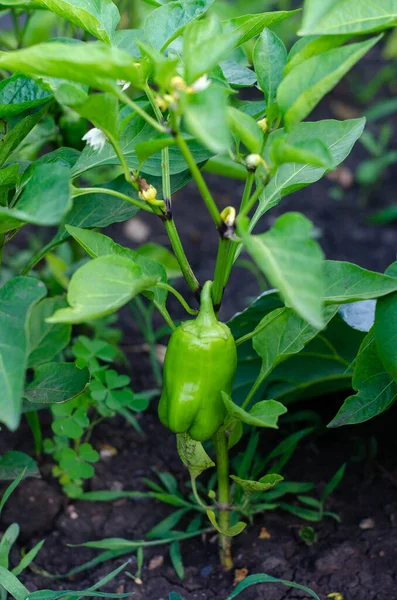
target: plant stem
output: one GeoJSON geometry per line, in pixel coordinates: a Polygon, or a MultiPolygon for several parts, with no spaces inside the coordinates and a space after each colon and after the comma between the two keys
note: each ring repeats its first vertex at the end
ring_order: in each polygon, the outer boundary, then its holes
{"type": "Polygon", "coordinates": [[[21,30],[19,20],[16,9],[11,9],[12,18],[13,22],[14,30],[17,43],[17,48],[20,48],[21,44],[21,30]]]}
{"type": "Polygon", "coordinates": [[[109,142],[110,142],[114,149],[118,158],[123,169],[125,178],[127,182],[131,184],[138,192],[139,186],[135,183],[131,176],[131,173],[125,157],[122,151],[119,143],[117,139],[116,139],[108,133],[107,136],[109,142]]]}
{"type": "Polygon", "coordinates": [[[267,373],[265,374],[261,371],[258,376],[247,396],[241,406],[241,408],[245,409],[249,404],[252,399],[262,384],[267,375],[267,373]]]}
{"type": "Polygon", "coordinates": [[[175,324],[172,319],[166,308],[162,306],[154,300],[154,305],[163,317],[166,322],[173,332],[176,328],[175,324]]]}
{"type": "Polygon", "coordinates": [[[139,208],[140,209],[153,214],[153,211],[148,204],[138,199],[132,198],[118,191],[106,188],[94,188],[74,188],[72,197],[74,198],[80,196],[97,193],[110,195],[116,197],[125,201],[139,208]]]}
{"type": "Polygon", "coordinates": [[[248,172],[247,178],[240,207],[240,213],[245,206],[246,206],[251,196],[252,190],[255,180],[255,173],[253,172],[248,172]]]}
{"type": "Polygon", "coordinates": [[[133,100],[129,98],[129,96],[120,90],[117,90],[117,94],[120,100],[125,104],[129,106],[140,116],[149,124],[158,131],[162,133],[167,133],[166,128],[161,124],[157,122],[154,118],[149,115],[137,104],[133,100]]]}
{"type": "MultiPolygon", "coordinates": [[[[194,294],[198,296],[200,289],[200,285],[189,263],[174,222],[171,208],[171,218],[164,220],[164,225],[171,243],[173,250],[185,279],[194,294]]],[[[171,184],[169,160],[169,147],[162,149],[161,153],[162,159],[162,182],[163,200],[171,206],[171,199],[172,195],[171,184]]],[[[163,122],[163,116],[161,110],[157,105],[152,90],[147,84],[145,90],[147,96],[159,123],[163,122]]]]}
{"type": "Polygon", "coordinates": [[[198,295],[200,291],[200,285],[191,267],[186,255],[174,222],[173,218],[164,220],[164,225],[171,243],[174,252],[182,272],[190,288],[195,295],[198,295]]]}
{"type": "Polygon", "coordinates": [[[195,162],[187,143],[181,135],[178,127],[177,126],[175,114],[172,114],[172,121],[173,133],[177,145],[188,166],[192,176],[206,205],[207,208],[217,228],[221,227],[222,221],[221,216],[210,191],[200,171],[195,162]]]}
{"type": "Polygon", "coordinates": [[[170,285],[163,282],[160,282],[156,284],[157,289],[158,288],[166,290],[175,296],[186,311],[189,314],[195,316],[198,314],[198,310],[194,309],[191,308],[181,294],[174,288],[170,285]]]}
{"type": "MultiPolygon", "coordinates": [[[[219,513],[219,525],[224,531],[230,528],[230,515],[229,511],[230,505],[229,470],[227,439],[224,431],[219,431],[213,438],[216,454],[216,458],[218,482],[218,502],[220,506],[219,513]]],[[[219,548],[221,565],[226,572],[233,568],[233,562],[231,554],[231,537],[221,533],[219,535],[219,548]]]]}
{"type": "Polygon", "coordinates": [[[258,200],[265,188],[265,184],[261,184],[263,185],[258,185],[254,193],[244,206],[242,205],[239,217],[246,216],[247,216],[258,200]]]}
{"type": "Polygon", "coordinates": [[[220,236],[219,241],[217,259],[215,268],[214,281],[212,289],[212,296],[215,312],[218,313],[219,311],[223,296],[225,285],[224,286],[225,275],[225,271],[227,267],[232,241],[229,239],[225,239],[220,236]]]}

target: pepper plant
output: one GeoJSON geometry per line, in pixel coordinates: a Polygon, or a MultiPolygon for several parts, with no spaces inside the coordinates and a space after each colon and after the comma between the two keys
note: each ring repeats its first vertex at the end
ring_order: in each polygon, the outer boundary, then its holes
{"type": "MultiPolygon", "coordinates": [[[[285,196],[318,180],[346,158],[365,127],[365,120],[304,122],[318,103],[362,57],[369,53],[382,36],[373,35],[397,22],[392,0],[362,5],[348,0],[323,5],[307,0],[299,40],[288,50],[272,28],[296,15],[298,11],[279,11],[222,18],[222,4],[214,0],[177,0],[169,2],[150,0],[150,11],[141,28],[118,30],[119,12],[112,0],[23,0],[19,9],[46,9],[84,32],[74,39],[62,37],[0,54],[0,69],[6,76],[0,85],[0,116],[4,122],[0,151],[0,234],[3,247],[27,224],[59,227],[54,237],[29,260],[21,274],[0,289],[2,335],[0,381],[0,420],[12,430],[18,426],[22,407],[23,385],[30,348],[27,336],[33,306],[47,293],[37,276],[37,265],[58,246],[73,238],[91,259],[75,271],[68,286],[67,303],[35,319],[44,327],[59,328],[91,322],[111,314],[140,294],[153,304],[173,332],[165,359],[165,383],[160,404],[160,420],[176,434],[180,457],[189,469],[196,498],[219,533],[221,563],[226,570],[232,568],[231,539],[245,528],[245,521],[230,522],[237,487],[247,496],[271,489],[283,478],[276,473],[263,473],[254,481],[229,475],[229,451],[242,437],[243,425],[274,429],[288,408],[268,395],[268,384],[276,367],[311,344],[321,343],[321,332],[334,326],[341,304],[389,296],[397,291],[396,277],[370,272],[350,263],[325,260],[308,218],[293,212],[282,215],[266,233],[253,233],[257,223],[285,196]],[[213,281],[199,281],[186,255],[177,227],[178,208],[173,206],[173,194],[193,180],[214,224],[208,234],[219,238],[213,281]],[[187,286],[184,296],[169,284],[164,266],[94,230],[134,217],[141,210],[162,221],[187,286]],[[276,291],[267,293],[235,320],[247,326],[255,313],[256,325],[239,338],[218,319],[231,272],[242,250],[247,252],[276,291]],[[47,116],[60,109],[94,125],[84,136],[87,146],[82,150],[59,148],[30,162],[18,160],[18,149],[47,116]],[[204,176],[203,167],[222,176],[245,179],[242,197],[220,212],[204,176]],[[216,465],[218,492],[211,492],[208,502],[199,497],[195,480],[204,470],[216,465]],[[252,384],[241,399],[241,368],[248,354],[261,358],[252,384]],[[168,294],[173,294],[193,319],[176,327],[166,305],[168,294]],[[99,167],[116,166],[119,174],[107,185],[87,185],[99,167]],[[248,100],[239,97],[239,90],[255,87],[260,99],[248,100]],[[215,450],[214,463],[202,445],[211,439],[215,450]]],[[[103,380],[94,393],[106,394],[103,380]]],[[[4,0],[2,6],[15,5],[4,0]]]]}

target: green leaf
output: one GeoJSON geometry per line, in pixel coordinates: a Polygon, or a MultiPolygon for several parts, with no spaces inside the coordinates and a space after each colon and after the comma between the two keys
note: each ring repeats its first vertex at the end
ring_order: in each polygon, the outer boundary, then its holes
{"type": "Polygon", "coordinates": [[[4,285],[0,290],[0,421],[13,431],[17,429],[20,419],[25,371],[27,367],[28,355],[28,342],[27,331],[30,313],[34,305],[46,295],[46,289],[43,283],[35,279],[26,277],[16,277],[4,285]]]}
{"type": "Polygon", "coordinates": [[[94,126],[100,129],[108,136],[118,139],[119,135],[119,105],[118,100],[114,95],[107,93],[102,94],[96,94],[90,95],[84,104],[80,105],[73,105],[73,109],[84,118],[92,122],[94,126]]]}
{"type": "Polygon", "coordinates": [[[321,497],[321,501],[324,502],[333,492],[339,485],[343,478],[346,470],[347,463],[344,463],[337,471],[329,482],[326,486],[323,492],[321,497]]]}
{"type": "Polygon", "coordinates": [[[35,559],[42,548],[46,540],[42,540],[33,547],[30,551],[25,554],[17,566],[12,569],[12,573],[16,576],[18,576],[27,568],[28,568],[35,559]]]}
{"type": "MultiPolygon", "coordinates": [[[[385,368],[395,381],[397,381],[397,345],[396,341],[397,333],[397,292],[386,296],[378,300],[376,307],[374,333],[379,356],[385,368]]],[[[386,274],[393,277],[397,277],[397,263],[394,263],[387,269],[386,274]]]]}
{"type": "Polygon", "coordinates": [[[258,80],[259,86],[264,94],[267,104],[271,104],[276,97],[278,87],[283,78],[283,70],[287,61],[287,52],[285,46],[278,36],[268,29],[264,29],[255,46],[253,54],[254,67],[258,80]]]}
{"type": "Polygon", "coordinates": [[[29,596],[29,592],[25,586],[21,583],[19,581],[16,576],[11,573],[6,569],[0,565],[0,578],[1,584],[8,593],[16,600],[26,600],[29,596]]]}
{"type": "Polygon", "coordinates": [[[315,511],[299,506],[292,505],[282,502],[278,504],[280,508],[293,515],[308,521],[315,522],[321,522],[323,514],[319,511],[315,511]]]}
{"type": "Polygon", "coordinates": [[[365,422],[387,410],[395,401],[397,397],[397,384],[391,376],[385,371],[378,354],[372,330],[365,338],[361,346],[356,360],[353,378],[353,387],[358,393],[347,398],[335,417],[328,426],[332,428],[365,422]]]}
{"type": "MultiPolygon", "coordinates": [[[[345,121],[327,120],[316,122],[301,123],[289,134],[288,143],[294,146],[309,142],[314,139],[321,139],[331,155],[333,166],[339,165],[349,154],[354,144],[361,135],[365,124],[365,119],[354,119],[345,121]]],[[[326,172],[325,168],[315,168],[311,165],[306,165],[289,163],[281,166],[277,172],[277,176],[271,179],[260,199],[259,204],[251,223],[250,229],[252,230],[265,212],[280,202],[281,198],[319,180],[326,172]]],[[[284,136],[284,130],[280,129],[270,134],[265,152],[265,160],[270,164],[270,150],[275,139],[284,136]]]]}
{"type": "Polygon", "coordinates": [[[182,556],[180,548],[180,543],[177,541],[171,543],[169,553],[170,551],[170,558],[175,571],[180,580],[184,580],[184,569],[182,556]]]}
{"type": "Polygon", "coordinates": [[[115,47],[96,42],[80,43],[64,43],[54,41],[33,46],[29,48],[0,54],[0,67],[29,76],[48,78],[59,78],[75,82],[105,91],[114,91],[117,79],[129,81],[138,88],[143,86],[144,71],[131,56],[115,47]]]}
{"type": "Polygon", "coordinates": [[[286,586],[291,588],[298,589],[308,594],[316,600],[320,600],[317,594],[305,586],[300,585],[296,583],[276,578],[266,574],[258,574],[254,575],[247,576],[242,582],[240,582],[230,596],[226,600],[231,600],[235,598],[248,588],[254,585],[257,585],[263,583],[279,583],[286,586]]]}
{"type": "Polygon", "coordinates": [[[287,412],[287,408],[277,401],[269,400],[258,402],[248,412],[233,402],[231,398],[226,394],[222,393],[224,404],[230,416],[242,422],[255,427],[261,427],[277,429],[279,417],[287,412]]]}
{"type": "Polygon", "coordinates": [[[29,342],[29,355],[28,364],[29,368],[34,368],[46,362],[50,361],[64,349],[69,343],[71,336],[71,325],[55,325],[46,322],[46,318],[50,317],[55,311],[68,305],[63,298],[54,298],[48,298],[43,300],[33,308],[29,322],[28,334],[29,342]]]}
{"type": "Polygon", "coordinates": [[[20,476],[27,477],[41,477],[40,472],[36,463],[30,456],[22,452],[11,450],[13,451],[7,451],[0,459],[0,481],[8,480],[13,481],[20,476]]]}
{"type": "Polygon", "coordinates": [[[279,218],[274,225],[267,233],[253,236],[243,231],[242,238],[244,246],[271,283],[279,291],[287,306],[292,308],[304,319],[314,327],[321,328],[324,323],[322,311],[324,286],[322,269],[323,255],[319,246],[312,238],[312,223],[299,213],[288,213],[279,218]]]}
{"type": "Polygon", "coordinates": [[[271,161],[273,168],[286,163],[293,163],[311,165],[328,169],[333,169],[332,157],[327,148],[321,140],[312,139],[294,146],[288,143],[288,135],[285,139],[280,137],[274,140],[270,150],[271,161]]]}
{"type": "Polygon", "coordinates": [[[148,41],[154,48],[162,52],[168,47],[170,43],[180,35],[188,24],[196,19],[206,12],[215,0],[184,0],[182,1],[171,1],[156,9],[150,14],[146,20],[144,27],[145,34],[148,41]]]}
{"type": "MultiPolygon", "coordinates": [[[[161,264],[164,268],[166,270],[167,278],[172,279],[180,278],[182,275],[179,264],[173,253],[165,247],[159,244],[150,241],[149,243],[139,246],[136,252],[138,257],[144,257],[161,264]]],[[[138,263],[140,261],[136,259],[138,263]]]]}
{"type": "Polygon", "coordinates": [[[230,139],[227,115],[227,91],[223,88],[219,87],[212,82],[209,88],[199,93],[187,94],[183,97],[182,102],[185,127],[189,133],[193,135],[198,141],[215,154],[227,154],[230,144],[230,139]]]}
{"type": "Polygon", "coordinates": [[[291,129],[305,118],[318,103],[365,54],[380,40],[379,36],[363,42],[353,44],[340,48],[332,49],[310,58],[290,71],[278,88],[277,100],[284,117],[285,128],[291,129]]]}
{"type": "Polygon", "coordinates": [[[128,258],[121,256],[105,255],[91,261],[76,271],[71,280],[67,297],[70,308],[58,310],[47,322],[54,323],[82,323],[101,318],[115,312],[138,294],[154,286],[159,277],[148,277],[144,275],[140,266],[128,258]]]}
{"type": "Polygon", "coordinates": [[[220,65],[224,76],[230,85],[237,88],[250,87],[250,88],[256,84],[257,80],[256,74],[249,68],[233,60],[229,59],[224,61],[220,65]]]}
{"type": "Polygon", "coordinates": [[[22,75],[16,75],[4,80],[0,83],[0,113],[3,118],[13,117],[25,111],[42,105],[48,102],[52,96],[49,92],[38,86],[35,81],[22,75]]]}
{"type": "Polygon", "coordinates": [[[189,511],[186,507],[180,509],[173,512],[167,517],[153,527],[150,531],[146,533],[146,538],[161,538],[168,537],[170,533],[185,515],[189,511]]]}
{"type": "Polygon", "coordinates": [[[99,39],[105,42],[111,42],[113,38],[114,32],[120,20],[120,15],[118,10],[112,0],[34,0],[35,4],[52,11],[87,31],[99,39]]]}
{"type": "Polygon", "coordinates": [[[229,33],[223,33],[221,22],[212,14],[210,17],[197,20],[186,28],[183,38],[183,58],[185,65],[185,80],[189,85],[203,75],[212,71],[223,59],[227,58],[235,46],[237,41],[237,36],[229,33]]]}
{"type": "Polygon", "coordinates": [[[215,529],[220,533],[229,537],[233,537],[237,536],[242,533],[242,531],[246,528],[247,524],[241,521],[238,522],[234,525],[226,529],[221,528],[217,521],[216,517],[215,512],[211,510],[207,510],[207,514],[208,518],[215,529]]]}
{"type": "Polygon", "coordinates": [[[232,475],[230,476],[244,491],[248,496],[256,492],[264,492],[276,486],[280,482],[284,480],[284,478],[277,474],[269,474],[262,477],[257,481],[249,480],[242,479],[236,476],[232,475]]]}
{"type": "Polygon", "coordinates": [[[339,261],[324,261],[323,266],[325,285],[325,289],[324,298],[327,303],[344,303],[379,298],[397,291],[397,278],[392,277],[375,272],[369,271],[351,263],[339,261]]]}
{"type": "MultiPolygon", "coordinates": [[[[159,137],[164,139],[164,135],[153,134],[153,128],[140,117],[134,117],[123,129],[119,140],[120,146],[128,165],[132,169],[140,169],[140,162],[136,150],[136,145],[155,141],[157,145],[159,137]]],[[[119,160],[111,144],[107,143],[100,154],[87,146],[83,151],[72,172],[74,178],[93,168],[108,165],[120,165],[119,160]]],[[[177,147],[171,145],[169,150],[170,160],[170,176],[181,175],[177,177],[171,177],[171,183],[174,192],[188,183],[191,177],[184,160],[177,147]]],[[[161,179],[158,175],[161,171],[161,152],[157,153],[146,160],[143,176],[150,175],[150,181],[159,191],[161,188],[161,179]]],[[[213,154],[195,141],[189,141],[188,145],[197,165],[205,161],[213,154]]],[[[129,191],[125,185],[123,191],[128,194],[135,193],[129,184],[129,191]]],[[[164,146],[162,141],[159,149],[164,146]]],[[[107,205],[109,205],[109,198],[107,197],[107,205]]],[[[166,135],[165,140],[169,139],[166,135]]]]}
{"type": "Polygon", "coordinates": [[[297,41],[291,49],[288,56],[288,62],[284,69],[284,76],[288,74],[292,69],[310,58],[328,50],[341,46],[352,36],[348,35],[340,35],[314,36],[310,35],[297,41]]]}
{"type": "MultiPolygon", "coordinates": [[[[0,167],[4,165],[8,158],[26,137],[39,121],[43,114],[44,110],[42,110],[23,118],[1,139],[0,150],[0,167]]],[[[0,61],[1,59],[1,53],[0,55],[0,61]]]]}
{"type": "Polygon", "coordinates": [[[320,3],[315,0],[305,0],[302,26],[298,35],[329,34],[341,34],[345,33],[360,34],[380,31],[397,25],[397,9],[394,0],[378,0],[374,2],[370,0],[362,0],[358,2],[351,0],[324,0],[320,3]]]}
{"type": "MultiPolygon", "coordinates": [[[[144,255],[144,253],[137,252],[114,243],[112,239],[102,234],[88,230],[67,225],[66,229],[72,236],[84,249],[91,258],[97,258],[101,256],[108,255],[122,256],[131,260],[138,264],[141,268],[144,275],[148,277],[156,277],[159,281],[167,282],[167,277],[165,267],[158,261],[153,260],[144,255]]],[[[163,306],[167,298],[167,291],[155,288],[154,290],[146,293],[148,297],[153,298],[163,306]]]]}
{"type": "Polygon", "coordinates": [[[38,367],[35,373],[33,381],[26,387],[24,395],[27,400],[35,404],[51,404],[62,403],[77,397],[83,393],[90,380],[90,375],[88,369],[79,369],[72,363],[47,363],[38,367]]]}
{"type": "Polygon", "coordinates": [[[19,525],[16,523],[12,523],[6,530],[3,534],[0,543],[0,566],[8,569],[9,565],[9,554],[19,535],[20,531],[19,525]]]}
{"type": "Polygon", "coordinates": [[[201,443],[194,440],[186,433],[177,435],[177,447],[179,456],[183,463],[188,469],[192,478],[196,479],[203,471],[215,466],[215,464],[205,451],[201,443]]]}
{"type": "MultiPolygon", "coordinates": [[[[273,311],[264,317],[257,327],[258,332],[253,339],[253,346],[258,355],[262,358],[262,364],[261,371],[266,378],[272,370],[281,362],[300,352],[319,332],[319,329],[309,324],[299,316],[291,309],[285,307],[273,311]]],[[[334,317],[338,310],[337,306],[326,307],[324,314],[324,327],[334,317]]]]}
{"type": "Polygon", "coordinates": [[[233,107],[228,107],[227,112],[229,125],[232,131],[236,136],[246,147],[251,153],[260,154],[264,140],[263,134],[256,120],[247,114],[244,113],[233,107]]]}
{"type": "Polygon", "coordinates": [[[0,232],[4,232],[19,228],[23,222],[34,224],[51,226],[59,223],[72,206],[70,183],[70,169],[60,163],[44,164],[37,166],[17,203],[15,208],[0,207],[0,232]]]}
{"type": "Polygon", "coordinates": [[[227,20],[222,22],[224,30],[234,35],[237,34],[238,39],[235,45],[237,47],[260,34],[264,28],[270,28],[299,12],[297,9],[293,11],[277,11],[266,13],[245,15],[227,20]]]}

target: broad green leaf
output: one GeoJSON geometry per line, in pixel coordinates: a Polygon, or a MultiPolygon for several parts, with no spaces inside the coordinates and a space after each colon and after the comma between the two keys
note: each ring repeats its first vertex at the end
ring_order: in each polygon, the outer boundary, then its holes
{"type": "Polygon", "coordinates": [[[279,583],[283,585],[294,589],[298,589],[304,592],[309,595],[316,600],[320,600],[319,596],[313,591],[307,587],[296,583],[276,578],[266,574],[257,574],[255,575],[251,575],[247,577],[241,582],[237,586],[231,594],[226,600],[232,600],[238,596],[244,591],[248,588],[252,586],[264,583],[279,583]]]}
{"type": "Polygon", "coordinates": [[[260,153],[264,142],[264,136],[256,120],[247,114],[244,113],[233,107],[228,106],[227,113],[229,125],[233,133],[246,147],[251,153],[258,154],[260,153]]]}
{"type": "Polygon", "coordinates": [[[182,102],[185,127],[189,133],[193,135],[198,141],[215,154],[227,154],[230,144],[230,138],[227,115],[227,91],[212,83],[209,88],[199,93],[185,95],[182,102]]]}
{"type": "Polygon", "coordinates": [[[361,0],[357,2],[353,0],[323,0],[319,2],[315,0],[305,0],[302,26],[298,35],[329,34],[342,34],[346,33],[361,34],[380,31],[397,25],[397,7],[394,0],[361,0]]]}
{"type": "Polygon", "coordinates": [[[113,92],[118,80],[130,81],[137,87],[142,87],[144,75],[142,68],[133,58],[123,51],[111,46],[97,42],[77,43],[72,44],[54,41],[33,46],[29,48],[0,54],[0,67],[29,76],[46,78],[51,77],[64,79],[106,91],[113,92]]]}
{"type": "Polygon", "coordinates": [[[287,163],[292,163],[316,166],[321,168],[331,169],[333,165],[332,157],[327,148],[321,140],[312,139],[295,145],[288,144],[288,136],[275,138],[270,149],[270,153],[272,168],[276,168],[280,165],[287,163]]]}
{"type": "MultiPolygon", "coordinates": [[[[379,356],[384,366],[393,379],[397,382],[397,293],[392,293],[378,300],[376,307],[374,333],[379,356]]],[[[394,263],[387,269],[386,274],[393,277],[397,277],[397,263],[394,263]]]]}
{"type": "MultiPolygon", "coordinates": [[[[321,139],[331,155],[334,168],[342,162],[349,154],[354,144],[361,135],[365,124],[365,119],[354,119],[345,121],[327,120],[316,122],[300,123],[290,134],[288,140],[291,145],[297,145],[309,142],[314,139],[321,139]]],[[[271,179],[260,199],[259,206],[254,215],[250,228],[252,230],[264,213],[280,202],[281,198],[319,180],[326,173],[326,169],[322,167],[314,167],[310,165],[294,164],[290,163],[280,166],[275,177],[271,179]]],[[[270,134],[265,152],[265,160],[270,163],[270,150],[274,140],[284,136],[284,130],[280,129],[270,134]]]]}
{"type": "MultiPolygon", "coordinates": [[[[265,316],[257,327],[259,332],[253,337],[253,346],[255,350],[262,359],[262,366],[261,368],[264,378],[281,362],[298,353],[319,333],[319,329],[309,324],[295,313],[292,309],[286,308],[282,308],[274,311],[265,316]]],[[[324,327],[334,317],[338,310],[338,306],[331,306],[324,309],[324,327]]]]}
{"type": "Polygon", "coordinates": [[[206,12],[215,0],[185,0],[181,1],[172,1],[154,10],[147,18],[144,27],[145,34],[148,41],[154,48],[160,51],[164,51],[170,43],[180,35],[188,24],[196,19],[206,12]]]}
{"type": "Polygon", "coordinates": [[[213,70],[223,59],[227,58],[235,46],[237,41],[237,36],[229,33],[223,33],[222,26],[215,16],[197,20],[192,23],[185,31],[183,38],[183,58],[185,66],[185,77],[186,81],[189,85],[203,75],[213,70]]]}
{"type": "Polygon", "coordinates": [[[287,52],[285,46],[278,36],[270,30],[264,29],[255,46],[253,54],[254,67],[258,80],[259,86],[263,92],[267,103],[271,104],[276,97],[278,87],[283,78],[283,70],[287,61],[287,52]]]}
{"type": "Polygon", "coordinates": [[[284,480],[284,478],[277,474],[269,474],[262,477],[257,481],[249,480],[245,480],[238,477],[234,475],[231,475],[231,479],[241,487],[247,495],[251,495],[255,492],[264,492],[274,487],[280,482],[284,480]]]}
{"type": "Polygon", "coordinates": [[[372,330],[366,337],[363,342],[356,360],[353,378],[353,387],[358,393],[347,398],[338,413],[328,426],[333,428],[345,425],[355,424],[364,422],[380,414],[389,408],[395,401],[397,397],[397,384],[383,366],[378,353],[372,330]]]}
{"type": "MultiPolygon", "coordinates": [[[[164,267],[161,263],[151,259],[143,254],[124,247],[116,243],[110,238],[102,234],[85,229],[82,229],[66,225],[67,231],[84,249],[91,258],[97,258],[101,256],[108,255],[122,256],[133,261],[141,267],[143,274],[147,277],[153,277],[160,281],[167,282],[167,277],[166,272],[164,267]]],[[[149,297],[154,299],[162,305],[164,305],[167,297],[167,290],[155,289],[148,293],[149,297]]]]}
{"type": "Polygon", "coordinates": [[[380,273],[369,271],[349,262],[335,261],[324,261],[323,268],[325,287],[324,298],[327,303],[344,303],[379,298],[397,291],[397,278],[392,277],[380,273]]]}
{"type": "Polygon", "coordinates": [[[16,600],[26,600],[29,596],[29,590],[18,580],[16,576],[0,565],[0,578],[1,584],[8,593],[16,600]]]}
{"type": "Polygon", "coordinates": [[[36,279],[25,277],[16,277],[4,285],[0,290],[0,421],[13,431],[17,429],[20,419],[24,381],[28,358],[28,325],[30,313],[34,305],[46,295],[46,289],[43,283],[36,279]]]}
{"type": "Polygon", "coordinates": [[[53,404],[62,403],[77,397],[83,393],[90,380],[90,375],[88,369],[79,369],[72,363],[47,363],[38,367],[35,372],[33,381],[27,386],[24,393],[24,397],[30,402],[37,404],[53,404]]]}
{"type": "Polygon", "coordinates": [[[275,290],[269,290],[260,295],[249,307],[233,316],[231,320],[228,321],[228,326],[230,327],[235,339],[237,339],[252,332],[264,317],[272,311],[283,306],[279,296],[275,290]]]}
{"type": "Polygon", "coordinates": [[[276,25],[284,20],[289,18],[300,11],[295,10],[293,11],[276,11],[267,13],[243,15],[243,16],[233,18],[222,22],[224,30],[233,34],[237,34],[238,40],[235,45],[237,47],[260,34],[265,28],[269,28],[276,25]]]}
{"type": "Polygon", "coordinates": [[[19,165],[11,165],[0,170],[0,190],[2,191],[6,188],[16,187],[18,182],[19,176],[19,165]]]}
{"type": "Polygon", "coordinates": [[[177,447],[179,456],[185,466],[187,467],[192,478],[195,479],[204,471],[215,466],[215,464],[204,449],[203,445],[199,442],[194,440],[186,433],[182,434],[177,434],[177,447]]]}
{"type": "Polygon", "coordinates": [[[120,19],[120,14],[115,4],[110,0],[34,0],[35,4],[52,11],[87,31],[99,39],[105,42],[111,42],[116,28],[120,19]]]}
{"type": "Polygon", "coordinates": [[[123,29],[115,31],[113,44],[117,47],[126,52],[137,59],[141,56],[140,50],[136,42],[145,42],[146,38],[143,29],[123,29]]]}
{"type": "Polygon", "coordinates": [[[345,322],[354,329],[367,333],[373,327],[375,320],[375,311],[377,303],[376,300],[365,300],[342,305],[339,309],[339,313],[345,322]]]}
{"type": "Polygon", "coordinates": [[[224,61],[220,65],[224,76],[230,85],[237,88],[250,87],[250,88],[256,84],[257,80],[255,72],[249,68],[233,60],[229,59],[224,61]]]}
{"type": "Polygon", "coordinates": [[[11,450],[0,457],[0,481],[8,480],[13,481],[21,476],[26,477],[41,477],[40,472],[36,463],[31,457],[23,452],[11,450]]]}
{"type": "Polygon", "coordinates": [[[287,306],[292,308],[304,319],[314,327],[319,328],[323,327],[324,321],[322,311],[324,291],[323,273],[322,271],[323,255],[319,246],[312,238],[312,223],[299,213],[288,213],[279,218],[271,229],[263,235],[253,235],[243,232],[242,237],[244,246],[271,283],[279,291],[287,306]]]}
{"type": "Polygon", "coordinates": [[[50,361],[64,349],[69,343],[71,336],[71,325],[66,325],[50,324],[46,322],[46,318],[50,317],[54,311],[67,306],[66,301],[62,298],[57,297],[53,298],[48,298],[43,300],[33,308],[29,321],[28,333],[29,349],[29,353],[28,364],[29,368],[34,368],[42,364],[50,361]]]}
{"type": "Polygon", "coordinates": [[[353,44],[340,48],[332,49],[310,58],[291,70],[279,86],[277,94],[277,102],[283,114],[286,129],[291,129],[303,120],[313,109],[318,103],[363,56],[380,40],[379,36],[363,42],[353,44]]]}
{"type": "Polygon", "coordinates": [[[138,247],[137,251],[137,255],[151,260],[161,264],[166,269],[167,278],[174,279],[181,277],[182,275],[179,264],[173,253],[165,247],[153,242],[149,242],[138,247]]]}
{"type": "Polygon", "coordinates": [[[288,62],[284,69],[284,75],[286,75],[295,67],[312,57],[326,51],[343,45],[352,36],[348,35],[340,35],[314,36],[310,35],[298,40],[291,49],[288,55],[288,62]]]}
{"type": "Polygon", "coordinates": [[[108,93],[102,94],[94,94],[88,97],[87,101],[81,105],[73,105],[73,109],[84,118],[92,122],[95,126],[103,131],[106,135],[118,139],[119,135],[118,111],[119,105],[117,98],[113,95],[108,93]]]}
{"type": "Polygon", "coordinates": [[[1,140],[0,149],[0,167],[4,165],[8,158],[20,144],[39,121],[43,114],[43,110],[42,110],[23,118],[9,131],[6,134],[1,140]]]}
{"type": "Polygon", "coordinates": [[[207,515],[211,523],[218,532],[229,537],[234,537],[239,535],[246,528],[247,524],[241,521],[237,522],[236,524],[232,526],[227,529],[224,529],[219,525],[214,511],[210,510],[207,510],[207,515]]]}
{"type": "Polygon", "coordinates": [[[222,393],[224,404],[230,416],[249,425],[256,427],[261,427],[277,429],[279,417],[287,412],[287,408],[275,400],[267,400],[256,403],[248,412],[233,402],[231,398],[226,394],[222,393]]]}
{"type": "MultiPolygon", "coordinates": [[[[156,141],[164,137],[153,132],[153,128],[140,117],[136,115],[122,131],[120,138],[120,147],[130,168],[135,169],[140,168],[140,162],[136,150],[138,144],[156,141]]],[[[72,175],[76,177],[93,168],[108,165],[120,165],[119,160],[111,144],[107,143],[100,153],[87,146],[83,151],[73,170],[72,175]]],[[[173,184],[174,192],[190,180],[186,176],[187,170],[186,163],[179,151],[174,145],[169,148],[170,164],[170,172],[171,176],[185,172],[184,177],[178,185],[173,184]]],[[[146,160],[143,176],[146,174],[157,178],[159,185],[155,185],[159,191],[161,187],[161,181],[158,176],[161,171],[161,152],[157,153],[146,160]]],[[[188,144],[195,161],[198,164],[208,160],[212,154],[195,141],[190,141],[188,144]]],[[[159,150],[164,146],[160,145],[159,150]]]]}
{"type": "Polygon", "coordinates": [[[70,169],[59,163],[51,164],[44,164],[37,166],[32,175],[15,207],[11,209],[0,207],[0,233],[19,228],[22,223],[27,223],[51,226],[59,223],[72,206],[70,186],[71,182],[70,169]]]}
{"type": "Polygon", "coordinates": [[[35,81],[22,75],[16,75],[4,80],[0,83],[0,114],[1,118],[8,118],[19,114],[25,111],[43,105],[51,99],[51,94],[38,86],[35,81]]]}
{"type": "Polygon", "coordinates": [[[138,294],[154,286],[159,277],[148,277],[144,275],[140,266],[128,258],[121,256],[108,255],[99,257],[86,264],[75,272],[70,283],[67,297],[70,308],[58,310],[47,322],[54,323],[82,323],[112,314],[138,294]]]}

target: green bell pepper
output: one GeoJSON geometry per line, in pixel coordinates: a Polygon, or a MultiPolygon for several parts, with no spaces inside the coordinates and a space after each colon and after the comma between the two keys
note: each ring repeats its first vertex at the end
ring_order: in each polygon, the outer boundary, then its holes
{"type": "Polygon", "coordinates": [[[211,438],[222,425],[226,413],[222,397],[222,391],[230,395],[237,365],[237,354],[235,341],[228,326],[218,321],[214,311],[211,291],[213,283],[209,281],[204,286],[201,296],[201,306],[199,314],[196,319],[182,323],[171,336],[166,354],[164,366],[164,385],[159,407],[159,418],[164,425],[175,433],[188,433],[195,441],[204,441],[211,438]]]}

